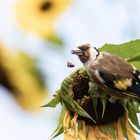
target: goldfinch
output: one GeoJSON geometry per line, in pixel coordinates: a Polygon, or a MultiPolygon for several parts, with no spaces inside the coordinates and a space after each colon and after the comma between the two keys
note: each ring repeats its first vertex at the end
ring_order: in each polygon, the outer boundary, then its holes
{"type": "Polygon", "coordinates": [[[140,96],[140,71],[139,71],[125,60],[122,58],[116,55],[106,52],[100,52],[94,47],[93,47],[89,44],[85,44],[80,46],[79,46],[77,50],[72,50],[72,54],[74,54],[78,56],[80,60],[83,64],[88,74],[92,81],[94,81],[99,87],[100,88],[107,93],[112,97],[118,99],[125,97],[132,98],[132,97],[137,98],[139,98],[140,96]]]}

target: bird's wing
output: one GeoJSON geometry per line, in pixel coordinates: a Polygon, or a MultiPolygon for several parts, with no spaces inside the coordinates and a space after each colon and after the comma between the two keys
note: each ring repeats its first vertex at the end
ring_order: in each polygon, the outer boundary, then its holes
{"type": "Polygon", "coordinates": [[[101,79],[102,77],[103,82],[104,81],[103,83],[105,86],[118,91],[123,92],[127,94],[136,95],[140,97],[140,72],[137,70],[133,73],[131,77],[129,75],[129,78],[125,78],[120,76],[119,74],[117,75],[118,74],[113,74],[113,73],[105,69],[102,69],[98,70],[98,72],[101,79]]]}

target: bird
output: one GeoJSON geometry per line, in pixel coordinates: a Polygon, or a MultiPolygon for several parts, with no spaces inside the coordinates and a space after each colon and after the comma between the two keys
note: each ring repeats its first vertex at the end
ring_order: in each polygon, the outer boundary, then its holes
{"type": "Polygon", "coordinates": [[[130,98],[128,99],[135,98],[140,99],[140,71],[136,69],[133,65],[130,64],[124,59],[119,56],[105,51],[101,52],[95,47],[90,45],[91,44],[84,44],[79,46],[78,46],[76,50],[72,50],[71,53],[77,55],[80,60],[85,68],[85,69],[91,80],[92,81],[97,84],[99,88],[106,92],[109,96],[115,99],[130,98]]]}

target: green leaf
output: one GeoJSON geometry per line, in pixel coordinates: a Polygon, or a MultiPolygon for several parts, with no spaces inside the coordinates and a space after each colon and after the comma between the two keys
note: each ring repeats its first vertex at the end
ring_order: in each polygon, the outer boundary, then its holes
{"type": "Polygon", "coordinates": [[[135,125],[140,131],[140,127],[138,119],[136,113],[131,109],[134,109],[130,106],[129,105],[129,110],[128,114],[131,121],[133,125],[135,125]]]}
{"type": "Polygon", "coordinates": [[[42,106],[43,107],[56,107],[57,104],[60,103],[60,92],[57,92],[56,96],[48,103],[47,104],[42,106]]]}
{"type": "Polygon", "coordinates": [[[63,102],[62,103],[62,108],[59,119],[57,128],[55,130],[51,136],[50,138],[52,139],[56,137],[62,133],[63,133],[63,120],[67,111],[67,109],[63,102]]]}
{"type": "Polygon", "coordinates": [[[103,47],[98,50],[103,51],[109,52],[120,56],[121,56],[121,57],[126,59],[137,68],[140,69],[140,39],[139,39],[137,40],[136,40],[125,43],[117,45],[111,44],[105,44],[103,47]]]}
{"type": "Polygon", "coordinates": [[[127,58],[128,63],[129,62],[136,61],[139,61],[140,59],[140,53],[138,53],[132,56],[133,57],[127,58]]]}
{"type": "Polygon", "coordinates": [[[134,66],[139,70],[140,70],[140,61],[139,63],[140,59],[139,61],[135,61],[129,62],[134,66]]]}

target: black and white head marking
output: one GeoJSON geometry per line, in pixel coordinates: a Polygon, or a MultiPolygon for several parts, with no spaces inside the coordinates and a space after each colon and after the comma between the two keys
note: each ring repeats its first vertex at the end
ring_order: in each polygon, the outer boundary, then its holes
{"type": "Polygon", "coordinates": [[[96,47],[92,47],[92,45],[89,50],[90,58],[89,57],[88,61],[87,61],[83,64],[86,65],[91,62],[95,60],[96,60],[100,53],[99,51],[96,47]]]}
{"type": "Polygon", "coordinates": [[[96,60],[97,56],[98,58],[99,53],[98,49],[94,47],[89,44],[84,44],[80,46],[78,46],[78,50],[72,50],[72,54],[74,54],[78,56],[81,62],[85,65],[86,65],[90,62],[96,60]]]}

